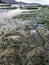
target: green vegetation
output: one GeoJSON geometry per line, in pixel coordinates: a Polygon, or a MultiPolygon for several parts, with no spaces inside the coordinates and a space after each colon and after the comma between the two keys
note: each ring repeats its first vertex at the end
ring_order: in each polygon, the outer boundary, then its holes
{"type": "Polygon", "coordinates": [[[47,65],[48,61],[49,63],[48,56],[46,54],[42,54],[38,56],[39,60],[40,61],[34,64],[36,65],[47,65]]]}
{"type": "Polygon", "coordinates": [[[27,7],[27,9],[38,9],[38,7],[34,6],[31,6],[27,7]]]}
{"type": "Polygon", "coordinates": [[[19,15],[13,18],[15,18],[24,20],[28,19],[34,15],[32,14],[23,14],[19,15]]]}
{"type": "MultiPolygon", "coordinates": [[[[24,21],[25,20],[26,21],[26,20],[29,20],[29,21],[31,20],[31,21],[33,21],[33,22],[36,21],[36,22],[43,23],[43,24],[46,24],[46,23],[49,24],[49,12],[48,13],[49,9],[47,8],[46,9],[43,9],[41,10],[40,9],[39,10],[37,9],[37,10],[35,10],[33,9],[33,11],[28,11],[28,13],[26,11],[25,14],[20,14],[20,15],[16,16],[13,19],[16,19],[16,18],[21,20],[22,19],[24,21]],[[29,14],[28,13],[29,13],[29,14]]],[[[49,25],[47,26],[49,30],[49,25]]],[[[31,8],[32,6],[30,6],[31,8]]]]}

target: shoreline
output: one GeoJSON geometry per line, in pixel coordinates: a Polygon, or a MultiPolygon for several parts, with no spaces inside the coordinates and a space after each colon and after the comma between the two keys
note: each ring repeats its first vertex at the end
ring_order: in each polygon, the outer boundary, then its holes
{"type": "Polygon", "coordinates": [[[4,4],[0,3],[0,6],[11,6],[11,4],[4,4]]]}

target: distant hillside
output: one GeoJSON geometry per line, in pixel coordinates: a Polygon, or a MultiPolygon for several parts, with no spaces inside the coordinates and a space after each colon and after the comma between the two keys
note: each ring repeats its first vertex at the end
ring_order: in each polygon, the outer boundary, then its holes
{"type": "Polygon", "coordinates": [[[10,3],[16,3],[16,1],[14,0],[1,0],[2,2],[10,4],[8,3],[12,4],[10,3]]]}
{"type": "Polygon", "coordinates": [[[35,5],[38,6],[42,4],[37,3],[31,3],[19,2],[18,1],[14,3],[19,4],[30,5],[35,5]]]}
{"type": "Polygon", "coordinates": [[[0,0],[0,3],[4,3],[11,4],[15,4],[26,5],[31,5],[36,6],[40,6],[42,4],[36,3],[30,3],[20,2],[13,0],[0,0]]]}
{"type": "Polygon", "coordinates": [[[21,2],[16,2],[16,4],[27,4],[29,3],[21,2]]]}
{"type": "Polygon", "coordinates": [[[0,3],[6,3],[1,0],[0,1],[0,3]]]}
{"type": "Polygon", "coordinates": [[[0,0],[0,2],[2,2],[10,4],[12,3],[13,4],[28,4],[24,2],[20,2],[13,0],[0,0]]]}
{"type": "Polygon", "coordinates": [[[42,4],[36,3],[31,3],[30,4],[36,5],[40,5],[42,4]]]}

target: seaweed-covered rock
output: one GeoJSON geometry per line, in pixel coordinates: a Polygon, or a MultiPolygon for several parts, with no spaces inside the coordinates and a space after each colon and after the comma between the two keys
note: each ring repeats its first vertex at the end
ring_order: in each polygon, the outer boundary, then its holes
{"type": "Polygon", "coordinates": [[[44,48],[40,47],[36,47],[38,46],[32,44],[26,43],[19,41],[11,39],[9,39],[6,37],[3,38],[2,36],[2,40],[0,44],[0,65],[29,65],[42,64],[43,65],[43,64],[47,65],[44,63],[48,63],[48,61],[47,56],[48,58],[46,51],[45,52],[44,48]]]}

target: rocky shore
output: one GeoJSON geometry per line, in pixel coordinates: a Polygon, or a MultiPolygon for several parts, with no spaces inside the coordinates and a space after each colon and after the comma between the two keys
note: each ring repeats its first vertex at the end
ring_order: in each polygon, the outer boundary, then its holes
{"type": "MultiPolygon", "coordinates": [[[[46,12],[44,11],[45,12],[42,11],[32,12],[33,11],[29,12],[30,13],[32,14],[30,15],[31,14],[28,15],[24,15],[26,14],[22,15],[18,15],[14,18],[15,17],[11,17],[8,15],[9,16],[5,18],[4,15],[2,19],[0,17],[0,65],[49,65],[49,30],[47,26],[47,23],[44,23],[43,19],[47,19],[47,14],[48,16],[47,10],[46,12]],[[11,18],[8,18],[9,17],[11,18]]],[[[29,13],[27,11],[27,14],[29,13]]],[[[12,14],[11,16],[13,16],[12,14]]]]}

